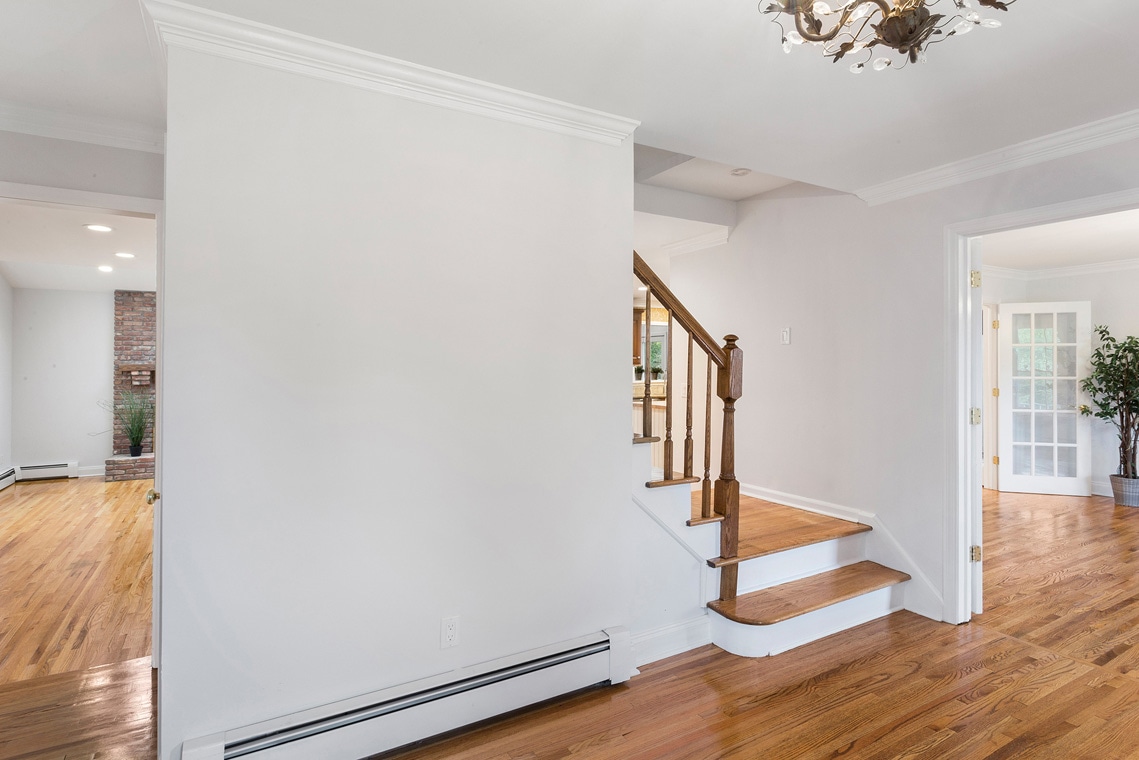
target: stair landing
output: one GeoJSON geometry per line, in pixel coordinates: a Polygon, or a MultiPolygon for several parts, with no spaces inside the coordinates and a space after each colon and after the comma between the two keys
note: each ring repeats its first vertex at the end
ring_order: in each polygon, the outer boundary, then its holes
{"type": "MultiPolygon", "coordinates": [[[[732,559],[714,558],[707,563],[712,567],[721,567],[774,553],[870,531],[869,526],[777,504],[741,494],[740,499],[739,543],[738,556],[732,559]]],[[[701,493],[698,489],[692,493],[693,525],[700,519],[701,493]]]]}

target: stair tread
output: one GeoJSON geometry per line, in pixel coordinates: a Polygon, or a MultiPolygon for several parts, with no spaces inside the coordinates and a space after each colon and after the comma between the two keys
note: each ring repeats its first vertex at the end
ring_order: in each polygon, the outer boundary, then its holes
{"type": "MultiPolygon", "coordinates": [[[[709,566],[720,567],[787,550],[870,531],[871,526],[818,514],[741,495],[740,502],[739,539],[737,556],[728,560],[720,557],[709,560],[709,566]]],[[[696,491],[693,495],[693,517],[699,517],[700,493],[696,491]]]]}
{"type": "Polygon", "coordinates": [[[681,473],[673,472],[670,477],[659,480],[646,482],[646,487],[651,488],[656,488],[672,486],[684,484],[700,483],[700,478],[695,476],[686,477],[681,473]]]}
{"type": "Polygon", "coordinates": [[[635,436],[632,438],[632,442],[634,445],[643,444],[649,444],[661,441],[660,437],[654,436],[635,436]]]}
{"type": "Polygon", "coordinates": [[[730,620],[747,625],[771,625],[874,591],[912,579],[908,574],[885,567],[871,561],[863,561],[827,572],[742,595],[733,600],[709,602],[709,607],[730,620]]]}

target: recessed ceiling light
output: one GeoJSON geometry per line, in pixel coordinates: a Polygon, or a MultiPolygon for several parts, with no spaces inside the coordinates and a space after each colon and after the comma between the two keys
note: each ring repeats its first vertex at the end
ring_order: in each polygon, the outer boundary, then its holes
{"type": "Polygon", "coordinates": [[[730,175],[737,177],[741,177],[749,175],[751,172],[751,170],[746,168],[738,168],[731,170],[730,175]]]}
{"type": "Polygon", "coordinates": [[[102,265],[98,267],[98,271],[105,273],[109,273],[113,271],[113,267],[106,265],[102,265]]]}
{"type": "Polygon", "coordinates": [[[126,252],[116,252],[115,255],[117,257],[127,259],[133,258],[136,256],[132,253],[126,252]]]}
{"type": "Polygon", "coordinates": [[[88,224],[84,226],[89,230],[97,232],[110,232],[113,228],[105,225],[97,224],[88,224]]]}

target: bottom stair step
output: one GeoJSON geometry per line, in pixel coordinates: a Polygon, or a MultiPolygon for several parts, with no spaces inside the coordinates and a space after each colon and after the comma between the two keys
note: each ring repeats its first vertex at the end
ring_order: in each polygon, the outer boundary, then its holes
{"type": "Polygon", "coordinates": [[[737,623],[759,626],[773,625],[859,596],[910,580],[912,576],[869,561],[863,561],[827,572],[742,595],[733,600],[709,602],[708,606],[724,617],[737,623]]]}

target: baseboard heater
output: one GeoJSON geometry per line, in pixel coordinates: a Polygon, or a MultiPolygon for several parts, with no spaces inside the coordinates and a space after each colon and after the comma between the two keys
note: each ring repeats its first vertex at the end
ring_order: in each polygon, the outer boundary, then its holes
{"type": "Polygon", "coordinates": [[[627,681],[635,672],[629,632],[622,627],[456,671],[284,717],[183,742],[180,760],[230,760],[238,758],[253,760],[355,760],[400,747],[589,686],[627,681]]]}
{"type": "Polygon", "coordinates": [[[12,485],[16,482],[16,472],[15,468],[11,468],[0,475],[0,491],[12,485]]]}
{"type": "Polygon", "coordinates": [[[62,462],[57,463],[30,465],[20,465],[15,467],[15,480],[20,481],[49,479],[78,478],[78,462],[62,462]]]}

